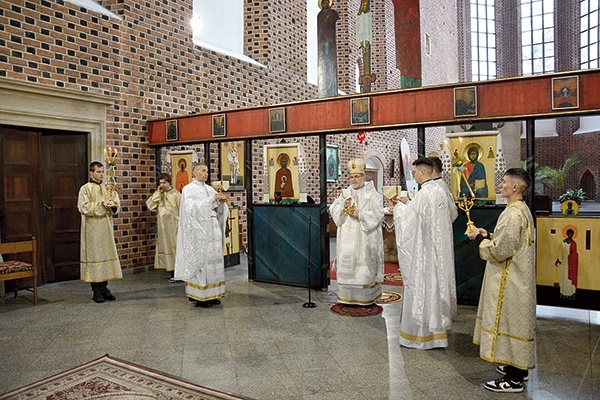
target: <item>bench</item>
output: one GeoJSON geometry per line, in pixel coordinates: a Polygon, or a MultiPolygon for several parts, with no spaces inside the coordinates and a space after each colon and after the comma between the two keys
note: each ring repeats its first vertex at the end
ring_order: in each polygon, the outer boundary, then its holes
{"type": "MultiPolygon", "coordinates": [[[[36,240],[33,236],[31,240],[15,242],[0,243],[0,255],[14,255],[14,259],[6,260],[0,262],[0,282],[32,277],[33,281],[34,304],[38,303],[37,289],[38,279],[37,256],[37,247],[36,240]],[[20,253],[31,253],[31,262],[20,261],[16,255],[20,253]]],[[[18,288],[15,284],[15,299],[18,295],[18,288]]]]}

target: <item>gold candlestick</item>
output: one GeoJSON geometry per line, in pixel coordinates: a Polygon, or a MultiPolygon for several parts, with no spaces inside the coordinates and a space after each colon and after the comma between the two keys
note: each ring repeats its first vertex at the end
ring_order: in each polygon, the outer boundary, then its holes
{"type": "Polygon", "coordinates": [[[465,197],[457,200],[457,205],[461,210],[465,211],[467,218],[467,228],[464,235],[467,235],[478,229],[472,221],[470,217],[470,211],[474,204],[473,198],[469,197],[465,197]]]}
{"type": "Polygon", "coordinates": [[[108,195],[108,199],[107,203],[109,207],[113,207],[116,205],[113,199],[113,194],[117,191],[116,172],[116,157],[118,153],[117,148],[108,147],[108,151],[105,147],[104,152],[107,166],[106,177],[106,184],[108,195]]]}

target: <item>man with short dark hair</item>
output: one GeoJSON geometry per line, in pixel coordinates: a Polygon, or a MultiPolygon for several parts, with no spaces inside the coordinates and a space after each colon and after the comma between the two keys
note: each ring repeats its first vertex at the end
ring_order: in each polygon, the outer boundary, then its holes
{"type": "Polygon", "coordinates": [[[102,303],[106,300],[112,301],[116,299],[107,286],[109,280],[122,279],[122,272],[114,238],[113,216],[117,214],[120,208],[120,200],[116,190],[109,191],[107,185],[102,181],[104,176],[104,167],[101,162],[95,161],[90,164],[90,181],[80,188],[78,199],[78,209],[81,215],[81,243],[80,268],[81,280],[90,283],[93,291],[93,302],[102,303]]]}
{"type": "Polygon", "coordinates": [[[433,170],[432,179],[434,183],[444,190],[447,196],[448,203],[448,207],[450,214],[451,222],[454,222],[458,216],[457,208],[452,195],[448,187],[442,178],[443,163],[438,153],[434,152],[429,153],[428,158],[432,160],[433,164],[433,170]]]}
{"type": "Polygon", "coordinates": [[[145,203],[149,210],[157,213],[157,239],[156,244],[154,269],[164,269],[170,273],[170,283],[176,282],[173,276],[175,265],[175,256],[177,240],[177,231],[179,219],[180,193],[171,186],[172,179],[170,174],[164,173],[159,174],[159,183],[158,188],[145,203]]]}
{"type": "Polygon", "coordinates": [[[448,344],[448,331],[451,327],[453,318],[456,313],[456,288],[454,270],[453,233],[447,195],[433,180],[434,162],[430,159],[422,157],[413,162],[412,171],[414,179],[422,187],[411,202],[405,197],[391,200],[394,207],[394,219],[399,262],[404,282],[404,296],[400,332],[400,342],[402,346],[420,349],[445,348],[448,344]]]}
{"type": "Polygon", "coordinates": [[[480,346],[480,357],[486,361],[502,363],[496,370],[505,377],[485,383],[484,388],[496,392],[523,392],[524,382],[528,377],[528,370],[535,367],[536,284],[534,256],[534,224],[532,214],[523,200],[523,194],[532,182],[528,172],[519,168],[508,169],[499,186],[501,195],[509,201],[499,218],[493,235],[482,228],[471,232],[468,237],[479,242],[479,253],[482,259],[487,260],[479,303],[473,341],[480,346]]]}

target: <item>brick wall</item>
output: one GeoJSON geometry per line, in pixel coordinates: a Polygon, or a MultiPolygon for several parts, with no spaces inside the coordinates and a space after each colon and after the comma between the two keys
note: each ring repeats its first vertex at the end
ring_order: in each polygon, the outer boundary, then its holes
{"type": "MultiPolygon", "coordinates": [[[[306,21],[305,2],[296,0],[244,1],[245,53],[265,67],[194,46],[189,22],[193,8],[193,0],[153,0],[142,2],[127,0],[104,0],[99,2],[123,19],[113,19],[63,1],[0,0],[0,76],[5,78],[118,98],[107,110],[106,145],[119,148],[118,171],[123,208],[116,222],[115,232],[123,268],[152,266],[155,235],[155,219],[145,207],[145,200],[156,187],[157,164],[163,172],[168,170],[167,155],[169,150],[195,149],[203,162],[204,146],[176,146],[157,150],[148,146],[147,119],[176,117],[196,113],[297,101],[316,98],[316,86],[306,83],[306,21]]],[[[456,47],[456,15],[452,0],[436,1],[426,1],[422,12],[423,26],[435,34],[434,49],[441,66],[425,76],[430,84],[456,81],[456,53],[452,50],[444,56],[441,52],[456,47]],[[433,22],[441,16],[444,23],[439,27],[433,22]],[[451,32],[446,41],[444,32],[451,32]]],[[[342,166],[352,155],[377,156],[385,167],[385,184],[400,184],[400,163],[396,161],[394,175],[389,171],[391,160],[398,157],[400,139],[406,136],[415,154],[417,143],[414,129],[369,133],[366,144],[357,144],[356,133],[332,136],[329,141],[342,147],[342,166]]],[[[372,0],[374,40],[372,46],[373,72],[379,76],[372,90],[399,88],[399,73],[393,64],[393,6],[391,0],[372,0]]],[[[355,21],[359,0],[335,2],[334,7],[340,14],[338,25],[338,58],[340,90],[352,94],[355,89],[357,60],[360,55],[356,43],[355,21]]],[[[254,200],[261,199],[266,186],[264,173],[262,144],[276,141],[253,141],[253,164],[254,200]]],[[[311,171],[318,171],[318,137],[297,138],[307,153],[311,171]]],[[[211,179],[218,179],[218,147],[214,143],[210,148],[211,179]]],[[[318,174],[308,174],[307,192],[318,200],[319,194],[318,174]]],[[[245,221],[245,191],[230,193],[231,200],[242,207],[242,221],[245,221]]]]}

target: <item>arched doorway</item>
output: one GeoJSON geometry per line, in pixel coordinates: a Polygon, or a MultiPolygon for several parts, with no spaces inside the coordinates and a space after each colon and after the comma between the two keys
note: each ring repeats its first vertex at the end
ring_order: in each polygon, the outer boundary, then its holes
{"type": "Polygon", "coordinates": [[[582,177],[580,181],[580,186],[587,195],[589,200],[595,200],[596,183],[593,174],[588,170],[586,170],[582,177]]]}
{"type": "Polygon", "coordinates": [[[372,181],[377,191],[381,192],[381,189],[383,185],[383,175],[384,171],[383,168],[383,164],[379,158],[375,156],[371,156],[366,162],[366,171],[365,169],[366,177],[366,181],[372,181]]]}

